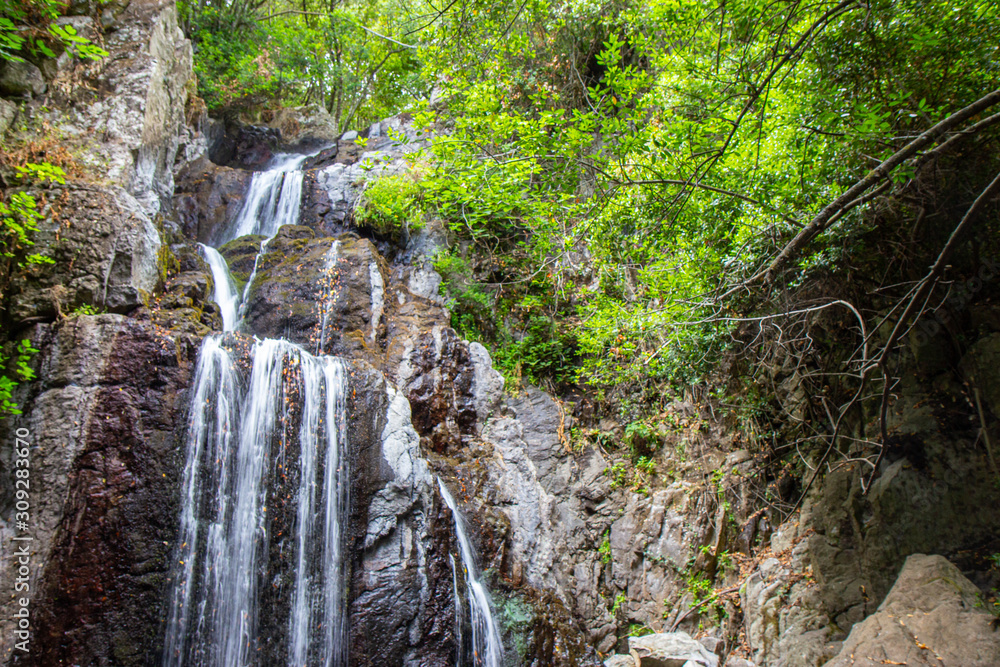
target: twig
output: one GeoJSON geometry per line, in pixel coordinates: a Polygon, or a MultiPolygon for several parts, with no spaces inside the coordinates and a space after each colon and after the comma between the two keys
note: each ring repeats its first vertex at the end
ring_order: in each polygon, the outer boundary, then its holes
{"type": "Polygon", "coordinates": [[[764,272],[751,278],[751,282],[761,279],[768,285],[772,282],[777,272],[801,250],[805,245],[828,227],[833,216],[850,204],[876,183],[883,180],[898,166],[957,125],[975,116],[990,107],[1000,102],[1000,88],[989,93],[970,105],[952,114],[929,129],[880,164],[867,175],[825,207],[789,242],[785,246],[764,272]]]}
{"type": "Polygon", "coordinates": [[[1000,478],[1000,473],[998,470],[993,454],[989,435],[981,403],[979,390],[978,387],[973,387],[973,392],[981,425],[981,432],[983,435],[989,461],[995,477],[1000,478]]]}

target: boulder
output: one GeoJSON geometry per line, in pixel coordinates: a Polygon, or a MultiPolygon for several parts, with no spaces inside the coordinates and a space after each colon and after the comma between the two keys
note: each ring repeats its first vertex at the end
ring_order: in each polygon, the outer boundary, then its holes
{"type": "Polygon", "coordinates": [[[222,130],[216,133],[208,148],[208,158],[216,164],[240,169],[261,170],[271,161],[281,142],[280,131],[270,128],[232,122],[226,124],[222,130]]]}
{"type": "Polygon", "coordinates": [[[333,144],[337,139],[339,134],[335,120],[322,105],[314,103],[298,107],[286,107],[271,113],[266,125],[279,132],[282,143],[288,145],[292,144],[302,147],[307,144],[321,145],[326,144],[333,144]]]}
{"type": "Polygon", "coordinates": [[[35,251],[54,260],[54,264],[26,268],[17,280],[21,290],[13,296],[11,312],[16,321],[53,319],[70,313],[79,306],[87,305],[114,312],[126,313],[143,304],[160,281],[161,238],[157,229],[138,202],[121,188],[70,183],[41,193],[48,202],[36,239],[35,251]]]}
{"type": "Polygon", "coordinates": [[[902,664],[913,667],[991,667],[1000,664],[1000,637],[994,627],[995,616],[984,610],[980,590],[943,556],[915,554],[908,557],[894,585],[876,612],[853,627],[840,652],[826,667],[873,667],[877,665],[902,664]]]}
{"type": "Polygon", "coordinates": [[[719,661],[718,657],[684,632],[649,634],[641,637],[629,637],[628,641],[630,653],[639,658],[640,667],[718,667],[719,661]]]}
{"type": "Polygon", "coordinates": [[[16,104],[7,100],[0,99],[0,138],[2,138],[3,134],[12,126],[17,115],[18,108],[16,104]]]}
{"type": "Polygon", "coordinates": [[[237,216],[243,204],[243,198],[252,176],[248,171],[218,166],[205,157],[201,157],[184,166],[177,175],[175,193],[173,203],[185,237],[204,243],[212,243],[218,233],[226,229],[227,224],[237,216]]]}
{"type": "Polygon", "coordinates": [[[34,95],[40,95],[46,92],[47,85],[40,69],[35,65],[27,61],[1,60],[0,65],[0,95],[15,97],[34,95]]]}

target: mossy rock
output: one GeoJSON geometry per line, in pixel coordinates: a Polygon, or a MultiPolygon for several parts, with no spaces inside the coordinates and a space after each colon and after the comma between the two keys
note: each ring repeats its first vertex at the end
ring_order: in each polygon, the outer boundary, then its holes
{"type": "Polygon", "coordinates": [[[218,249],[222,257],[226,260],[238,291],[242,291],[253,270],[255,261],[260,251],[261,244],[265,238],[263,235],[247,235],[228,242],[218,249]]]}

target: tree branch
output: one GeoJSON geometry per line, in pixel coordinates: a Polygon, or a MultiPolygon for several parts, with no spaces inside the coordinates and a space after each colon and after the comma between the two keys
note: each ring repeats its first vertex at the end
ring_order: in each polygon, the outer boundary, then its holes
{"type": "Polygon", "coordinates": [[[949,130],[986,109],[1000,102],[1000,89],[991,92],[970,105],[954,113],[923,133],[879,165],[866,176],[829,204],[806,225],[782,250],[763,273],[750,278],[752,283],[762,277],[766,284],[771,283],[779,270],[800,252],[805,245],[828,227],[833,216],[857,199],[874,184],[887,177],[891,171],[949,130]]]}

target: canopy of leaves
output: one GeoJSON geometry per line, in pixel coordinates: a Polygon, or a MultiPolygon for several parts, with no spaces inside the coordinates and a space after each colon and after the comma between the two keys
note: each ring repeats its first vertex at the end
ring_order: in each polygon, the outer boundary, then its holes
{"type": "MultiPolygon", "coordinates": [[[[935,123],[990,93],[1000,78],[1000,10],[988,0],[843,0],[768,2],[761,0],[499,0],[304,2],[281,0],[205,0],[187,8],[188,26],[197,41],[201,87],[212,106],[259,100],[322,101],[345,129],[409,108],[421,122],[439,121],[449,129],[432,144],[431,167],[417,182],[421,213],[442,217],[453,234],[470,242],[465,277],[451,285],[462,332],[497,342],[536,339],[561,346],[558,365],[539,364],[536,376],[558,366],[558,382],[571,379],[566,366],[577,364],[578,378],[610,388],[639,381],[686,384],[701,376],[733,341],[734,327],[768,298],[757,277],[825,205],[935,123]],[[432,91],[443,102],[432,111],[420,103],[432,91]],[[559,322],[558,331],[547,331],[542,322],[559,322]]],[[[874,194],[889,193],[915,210],[921,208],[919,170],[932,143],[876,180],[877,192],[840,212],[783,265],[774,285],[791,290],[824,272],[847,271],[871,258],[926,267],[934,255],[884,253],[874,194]]],[[[989,164],[981,160],[955,170],[953,207],[962,208],[982,189],[989,164]]],[[[996,130],[983,111],[940,137],[940,142],[965,132],[996,147],[996,130]]]]}

